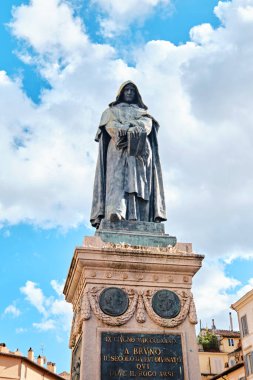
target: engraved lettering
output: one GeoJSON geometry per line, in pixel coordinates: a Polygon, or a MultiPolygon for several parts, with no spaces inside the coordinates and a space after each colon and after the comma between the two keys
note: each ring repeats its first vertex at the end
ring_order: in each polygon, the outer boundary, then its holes
{"type": "Polygon", "coordinates": [[[159,355],[161,354],[161,350],[159,348],[143,347],[134,347],[134,355],[144,355],[144,354],[149,356],[154,355],[159,355]]]}
{"type": "Polygon", "coordinates": [[[127,371],[125,370],[120,369],[115,371],[111,370],[110,372],[110,376],[122,377],[126,377],[127,375],[127,371]]]}
{"type": "Polygon", "coordinates": [[[149,380],[184,380],[183,361],[181,339],[181,334],[149,334],[104,332],[106,333],[102,333],[101,346],[101,367],[100,380],[128,380],[132,379],[149,380]]]}
{"type": "Polygon", "coordinates": [[[174,372],[172,371],[160,371],[159,376],[162,377],[173,377],[174,376],[174,372]]]}
{"type": "Polygon", "coordinates": [[[138,364],[136,365],[137,369],[149,369],[150,368],[149,364],[138,364]]]}
{"type": "Polygon", "coordinates": [[[156,371],[139,371],[138,374],[139,377],[152,377],[150,376],[155,377],[156,375],[156,371]]]}

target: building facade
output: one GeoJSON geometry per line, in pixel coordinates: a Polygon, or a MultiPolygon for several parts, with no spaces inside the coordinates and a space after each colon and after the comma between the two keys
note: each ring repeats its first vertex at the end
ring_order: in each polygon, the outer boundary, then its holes
{"type": "Polygon", "coordinates": [[[4,343],[0,343],[0,380],[62,380],[68,378],[65,376],[61,376],[56,373],[56,367],[55,363],[49,362],[45,363],[45,358],[40,356],[40,355],[35,359],[33,350],[30,348],[28,351],[27,356],[22,355],[22,353],[17,349],[14,353],[8,349],[4,343]]]}
{"type": "MultiPolygon", "coordinates": [[[[199,342],[199,358],[201,374],[201,380],[211,380],[217,375],[222,373],[230,368],[242,362],[242,355],[238,355],[238,351],[240,351],[240,331],[224,330],[216,329],[214,325],[212,329],[201,329],[198,340],[199,342]]],[[[240,368],[244,364],[240,364],[240,368]]],[[[239,378],[235,379],[238,380],[239,378]]]]}
{"type": "Polygon", "coordinates": [[[231,306],[237,313],[240,328],[241,336],[242,351],[243,353],[246,376],[246,380],[253,380],[253,289],[247,293],[231,306]]]}

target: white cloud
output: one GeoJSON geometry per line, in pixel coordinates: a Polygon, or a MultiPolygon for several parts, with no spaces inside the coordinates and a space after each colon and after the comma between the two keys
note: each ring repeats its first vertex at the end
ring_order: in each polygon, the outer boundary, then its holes
{"type": "Polygon", "coordinates": [[[67,2],[59,0],[31,0],[28,5],[22,5],[13,8],[13,21],[9,24],[15,37],[25,39],[36,51],[43,54],[53,52],[56,50],[60,50],[62,54],[65,54],[81,48],[87,41],[87,37],[84,32],[83,34],[84,26],[79,18],[73,18],[73,13],[67,2]]]}
{"type": "Polygon", "coordinates": [[[20,328],[16,328],[15,331],[17,334],[21,334],[27,332],[27,329],[22,327],[18,327],[20,328]]]}
{"type": "Polygon", "coordinates": [[[27,281],[24,287],[20,289],[22,293],[26,295],[26,299],[30,304],[36,308],[38,312],[42,315],[42,320],[39,322],[35,322],[32,324],[34,328],[38,329],[40,331],[46,331],[56,329],[65,331],[69,330],[72,317],[72,309],[71,305],[66,302],[63,295],[61,291],[63,285],[54,279],[50,283],[57,296],[52,295],[48,297],[44,295],[43,289],[39,288],[37,284],[31,281],[27,281]]]}
{"type": "MultiPolygon", "coordinates": [[[[253,202],[252,198],[253,184],[251,176],[253,157],[251,146],[253,118],[251,110],[253,43],[253,23],[251,19],[251,3],[244,0],[218,3],[215,12],[223,24],[215,30],[208,24],[194,27],[191,32],[192,40],[177,47],[168,41],[151,41],[133,52],[136,60],[136,67],[130,67],[122,60],[116,58],[114,50],[110,46],[93,44],[88,39],[81,21],[73,16],[70,6],[65,2],[54,1],[47,3],[55,21],[53,33],[43,33],[51,28],[49,17],[38,17],[44,11],[42,2],[38,0],[14,10],[14,18],[11,25],[15,35],[30,44],[37,55],[27,52],[53,88],[42,92],[40,105],[34,105],[24,93],[20,82],[11,80],[3,71],[0,77],[0,116],[1,132],[0,146],[6,164],[1,166],[0,213],[3,221],[14,224],[24,220],[43,227],[63,226],[67,228],[83,223],[88,223],[97,146],[93,140],[102,110],[114,97],[119,84],[126,79],[132,79],[138,84],[144,100],[150,107],[150,111],[160,122],[159,142],[164,176],[170,233],[176,235],[180,241],[192,241],[196,250],[227,259],[238,256],[249,255],[253,242],[251,230],[253,202]],[[61,18],[66,29],[73,36],[64,41],[62,32],[61,18]],[[48,58],[49,50],[53,52],[48,58]]],[[[112,3],[115,10],[118,3],[112,3]]]]}
{"type": "Polygon", "coordinates": [[[70,313],[70,314],[72,313],[71,306],[72,305],[67,304],[65,300],[63,299],[59,299],[61,300],[56,300],[52,303],[51,308],[51,313],[54,315],[65,315],[70,313]]]}
{"type": "Polygon", "coordinates": [[[13,316],[14,317],[18,317],[21,313],[21,312],[15,305],[11,304],[12,305],[7,306],[4,311],[4,314],[9,314],[13,316]]]}
{"type": "Polygon", "coordinates": [[[55,321],[51,319],[48,319],[44,321],[39,323],[33,323],[33,327],[34,327],[40,331],[44,331],[53,330],[55,329],[55,321]]]}
{"type": "MultiPolygon", "coordinates": [[[[241,282],[227,274],[228,270],[228,263],[224,263],[210,258],[205,260],[201,269],[194,278],[193,285],[193,292],[198,316],[201,321],[202,327],[211,327],[212,319],[215,319],[216,328],[221,329],[230,329],[229,311],[232,313],[233,323],[234,330],[239,330],[237,315],[235,311],[231,309],[231,305],[237,301],[249,291],[253,289],[253,278],[249,278],[246,284],[242,284],[241,282]]],[[[251,261],[248,265],[252,265],[251,261]]]]}
{"type": "Polygon", "coordinates": [[[234,302],[236,301],[243,296],[248,292],[252,290],[253,288],[253,277],[249,279],[247,284],[240,288],[237,293],[236,296],[237,296],[234,302]]]}
{"type": "Polygon", "coordinates": [[[236,298],[236,289],[240,284],[239,280],[229,277],[225,273],[225,265],[215,260],[207,260],[203,264],[203,266],[194,279],[193,284],[193,291],[198,315],[202,322],[202,327],[211,326],[211,319],[215,317],[216,328],[222,328],[229,329],[229,320],[228,316],[230,311],[230,306],[235,296],[236,298]]]}
{"type": "Polygon", "coordinates": [[[57,282],[59,281],[54,280],[53,279],[50,283],[55,292],[60,296],[61,295],[62,295],[65,282],[64,281],[61,283],[57,282]]]}
{"type": "Polygon", "coordinates": [[[126,31],[126,30],[132,23],[139,24],[143,22],[157,7],[161,7],[165,13],[171,10],[170,6],[171,2],[170,0],[129,0],[124,2],[120,0],[91,0],[91,4],[96,4],[103,14],[100,17],[100,25],[102,34],[106,37],[112,37],[126,31]]]}
{"type": "Polygon", "coordinates": [[[210,24],[206,23],[193,27],[190,31],[190,34],[191,40],[201,45],[203,45],[210,42],[213,36],[214,32],[214,30],[210,24]]]}
{"type": "Polygon", "coordinates": [[[25,285],[26,286],[21,287],[20,290],[25,296],[25,299],[32,305],[41,313],[46,316],[47,312],[45,307],[46,301],[45,297],[41,289],[39,288],[38,288],[37,284],[31,281],[27,281],[25,285]]]}
{"type": "MultiPolygon", "coordinates": [[[[15,35],[25,39],[37,53],[31,56],[31,61],[37,62],[42,75],[51,82],[52,90],[43,92],[41,106],[36,106],[24,95],[21,82],[12,80],[2,71],[0,83],[0,109],[5,110],[0,117],[1,133],[0,146],[8,164],[1,168],[1,179],[0,208],[2,220],[14,224],[24,221],[49,227],[57,225],[68,226],[75,226],[84,220],[86,197],[90,198],[90,189],[86,184],[86,179],[93,177],[94,160],[96,155],[96,145],[94,141],[95,130],[99,119],[96,109],[101,104],[105,91],[103,87],[98,98],[98,88],[92,86],[104,72],[106,78],[116,76],[109,87],[116,83],[123,70],[130,71],[120,59],[112,65],[113,48],[105,45],[84,44],[82,49],[73,44],[72,49],[63,49],[61,43],[54,43],[54,37],[51,46],[46,33],[44,43],[33,40],[34,34],[44,35],[44,31],[50,29],[50,17],[44,17],[36,23],[34,17],[44,11],[44,2],[34,1],[30,5],[15,9],[12,27],[15,35]],[[53,53],[48,57],[48,49],[53,53]],[[65,61],[64,65],[58,64],[65,61]]],[[[61,36],[62,27],[61,18],[62,7],[68,8],[65,3],[52,2],[53,12],[59,12],[58,35],[61,36]]],[[[69,10],[68,15],[63,21],[73,26],[64,25],[66,29],[73,29],[76,24],[76,20],[69,10]]],[[[81,40],[84,33],[79,30],[81,40]]],[[[108,85],[108,78],[103,85],[108,85]]]]}
{"type": "Polygon", "coordinates": [[[225,257],[224,261],[226,264],[230,264],[234,262],[233,261],[240,257],[243,257],[244,260],[249,260],[249,261],[253,259],[253,252],[252,250],[246,251],[248,250],[241,251],[241,250],[237,248],[237,249],[235,248],[234,252],[232,251],[231,250],[230,254],[225,257]]]}

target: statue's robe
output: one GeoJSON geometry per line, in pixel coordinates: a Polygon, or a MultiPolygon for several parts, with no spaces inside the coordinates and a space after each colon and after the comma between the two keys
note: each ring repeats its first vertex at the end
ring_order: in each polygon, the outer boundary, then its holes
{"type": "Polygon", "coordinates": [[[158,150],[157,133],[159,126],[155,119],[148,114],[146,109],[142,108],[135,104],[129,104],[121,102],[117,104],[112,103],[108,109],[103,113],[95,140],[99,142],[99,152],[96,169],[94,185],[93,198],[91,214],[91,224],[97,228],[102,218],[110,219],[111,214],[117,214],[122,219],[152,221],[158,222],[166,220],[166,216],[163,183],[161,168],[158,150]],[[123,137],[119,137],[118,132],[119,128],[127,128],[127,134],[123,137]]]}

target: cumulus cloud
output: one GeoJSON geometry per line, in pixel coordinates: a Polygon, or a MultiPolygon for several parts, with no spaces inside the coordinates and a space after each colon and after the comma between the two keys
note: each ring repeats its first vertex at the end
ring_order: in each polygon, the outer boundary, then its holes
{"type": "MultiPolygon", "coordinates": [[[[8,165],[3,166],[1,172],[2,183],[0,208],[2,217],[2,223],[7,222],[14,224],[24,221],[47,227],[76,225],[83,221],[88,213],[86,206],[86,199],[90,200],[91,186],[86,185],[87,178],[92,179],[96,152],[94,137],[100,116],[97,110],[103,107],[106,90],[115,86],[124,71],[132,72],[122,60],[113,60],[114,49],[106,45],[85,44],[85,33],[78,27],[81,47],[75,45],[67,49],[63,48],[65,41],[54,43],[55,32],[51,46],[48,40],[52,33],[44,35],[44,31],[50,29],[50,17],[43,18],[37,23],[33,23],[34,17],[44,11],[44,2],[34,1],[28,6],[14,9],[14,17],[11,27],[15,35],[25,40],[26,53],[34,63],[38,62],[37,70],[50,82],[52,89],[41,94],[41,105],[36,105],[24,94],[21,81],[11,79],[2,71],[0,77],[1,110],[6,110],[0,117],[1,133],[0,145],[8,165]],[[33,39],[35,34],[41,35],[41,39],[45,36],[44,43],[33,39]],[[102,78],[98,87],[97,78],[102,78]],[[107,80],[114,77],[110,84],[107,80]],[[33,50],[29,52],[29,45],[33,50]]],[[[66,3],[53,1],[48,3],[59,13],[57,17],[61,20],[62,6],[67,16],[63,21],[67,23],[64,28],[73,30],[77,23],[66,3]]],[[[58,21],[58,37],[62,36],[62,23],[58,21]]]]}
{"type": "Polygon", "coordinates": [[[130,0],[123,2],[120,0],[91,0],[91,4],[96,5],[101,12],[102,13],[99,18],[102,36],[111,38],[124,32],[132,23],[139,24],[145,20],[151,13],[159,7],[166,11],[170,10],[171,0],[130,0]]]}
{"type": "Polygon", "coordinates": [[[202,327],[211,327],[212,320],[214,317],[216,327],[219,328],[229,329],[230,325],[229,312],[231,312],[233,317],[233,323],[234,329],[239,329],[237,316],[236,312],[231,309],[231,305],[242,297],[244,294],[253,289],[253,278],[250,278],[244,286],[240,281],[232,277],[229,277],[226,273],[226,264],[216,260],[207,259],[203,266],[194,279],[193,286],[193,291],[198,315],[201,320],[202,327]]]}
{"type": "MultiPolygon", "coordinates": [[[[119,83],[132,78],[139,86],[144,100],[150,107],[150,112],[160,123],[159,139],[168,213],[167,231],[177,236],[179,241],[192,241],[195,251],[207,254],[207,262],[196,277],[195,296],[199,316],[209,324],[208,318],[215,313],[216,324],[227,327],[224,318],[231,304],[253,285],[251,281],[244,287],[235,279],[227,277],[225,264],[217,259],[222,258],[228,263],[241,256],[250,260],[253,256],[252,216],[253,200],[252,161],[253,118],[251,100],[253,88],[253,21],[251,0],[220,1],[215,8],[215,13],[222,23],[217,29],[208,24],[196,25],[190,32],[190,40],[177,47],[169,41],[150,41],[140,48],[133,50],[135,65],[131,67],[117,56],[117,52],[109,45],[91,43],[82,21],[76,17],[68,2],[35,0],[14,9],[10,27],[15,37],[25,42],[18,54],[25,63],[35,65],[41,76],[49,82],[51,89],[42,91],[39,105],[34,103],[25,95],[21,80],[9,78],[5,71],[0,71],[0,146],[4,162],[0,170],[0,223],[15,224],[26,221],[42,227],[72,227],[82,223],[88,223],[97,146],[93,140],[101,112],[115,96],[119,83]],[[52,17],[45,16],[45,6],[52,17]]],[[[66,321],[66,330],[71,318],[71,311],[60,296],[61,285],[52,280],[51,284],[56,293],[56,297],[46,297],[37,284],[28,281],[21,291],[41,315],[41,320],[33,325],[39,330],[56,328],[66,321]]],[[[104,12],[100,21],[104,35],[116,34],[115,25],[124,27],[149,14],[161,1],[129,1],[119,9],[117,1],[92,0],[104,12]]]]}
{"type": "Polygon", "coordinates": [[[52,280],[51,285],[53,289],[57,295],[48,297],[46,296],[41,288],[39,288],[37,284],[31,281],[27,281],[24,287],[20,289],[21,293],[25,294],[25,298],[30,304],[36,308],[38,312],[43,316],[40,322],[35,322],[31,325],[39,331],[45,331],[57,329],[59,330],[68,331],[70,327],[70,323],[72,318],[72,309],[70,304],[66,303],[60,289],[62,289],[62,283],[57,282],[56,280],[52,280]]]}
{"type": "Polygon", "coordinates": [[[201,319],[202,327],[211,326],[211,319],[215,318],[217,328],[222,328],[229,329],[229,319],[228,317],[231,303],[237,296],[237,287],[241,285],[239,281],[233,278],[229,277],[225,274],[225,265],[215,260],[207,260],[195,278],[193,284],[193,290],[196,304],[197,312],[201,319]]]}
{"type": "Polygon", "coordinates": [[[245,285],[239,289],[236,295],[237,295],[237,297],[233,302],[237,301],[237,300],[245,295],[245,294],[253,289],[253,277],[249,279],[246,285],[245,285]]]}
{"type": "MultiPolygon", "coordinates": [[[[1,138],[0,145],[6,162],[1,168],[0,208],[2,221],[13,224],[26,221],[45,227],[62,226],[66,228],[83,223],[88,223],[97,146],[93,141],[101,112],[114,97],[119,84],[129,78],[136,81],[151,112],[161,123],[159,140],[164,176],[170,233],[176,234],[179,240],[192,241],[196,249],[217,256],[223,255],[227,258],[249,252],[253,243],[250,228],[252,221],[252,197],[253,183],[250,176],[252,159],[251,143],[253,118],[251,108],[253,47],[250,37],[253,31],[250,2],[240,0],[218,3],[215,12],[223,24],[215,30],[208,23],[195,27],[190,31],[191,40],[177,47],[169,41],[151,41],[134,52],[136,63],[135,67],[130,67],[121,59],[116,58],[114,49],[110,46],[91,43],[80,20],[74,16],[69,4],[54,0],[46,3],[54,22],[54,33],[46,33],[50,29],[51,19],[45,16],[45,2],[35,0],[14,9],[11,27],[14,35],[31,47],[27,54],[38,63],[37,69],[50,83],[52,89],[43,91],[40,104],[36,105],[24,94],[21,81],[11,79],[2,71],[0,77],[1,138]]],[[[107,3],[119,13],[117,2],[107,3]]],[[[130,2],[124,9],[126,14],[132,6],[130,2]]],[[[159,2],[145,2],[155,7],[159,2]]]]}
{"type": "Polygon", "coordinates": [[[21,313],[21,312],[15,305],[11,304],[12,305],[9,305],[5,308],[4,313],[5,315],[8,314],[12,315],[14,317],[18,317],[21,313]]]}
{"type": "MultiPolygon", "coordinates": [[[[97,146],[93,140],[102,110],[115,96],[119,84],[126,79],[132,79],[138,84],[144,100],[150,107],[150,113],[160,121],[159,141],[164,177],[168,215],[167,232],[176,235],[180,241],[193,241],[195,250],[228,260],[241,255],[251,255],[253,242],[251,230],[252,220],[252,199],[253,183],[251,176],[253,158],[251,146],[253,118],[251,110],[253,44],[253,22],[251,18],[251,2],[244,0],[234,0],[230,2],[220,2],[214,10],[222,25],[215,29],[207,24],[194,27],[190,33],[190,41],[177,47],[169,41],[152,41],[133,51],[136,64],[132,67],[118,57],[111,46],[92,43],[87,36],[84,25],[73,13],[68,3],[55,0],[47,3],[54,20],[54,33],[43,33],[50,29],[51,21],[47,16],[39,19],[40,12],[44,13],[42,1],[34,0],[30,4],[15,8],[11,25],[14,35],[25,42],[26,53],[21,52],[34,63],[42,76],[50,82],[51,89],[42,91],[40,104],[36,105],[25,95],[20,81],[10,79],[3,71],[0,76],[0,113],[1,133],[0,145],[6,164],[1,167],[0,209],[2,221],[14,224],[24,220],[43,227],[62,226],[66,228],[83,223],[88,223],[97,146]],[[66,30],[73,36],[63,40],[61,18],[66,30]]],[[[118,4],[107,2],[116,8],[118,4]]],[[[147,3],[156,6],[159,2],[147,3]]]]}
{"type": "Polygon", "coordinates": [[[45,53],[49,54],[50,51],[60,50],[62,54],[66,54],[82,47],[87,41],[87,37],[83,30],[84,30],[84,26],[79,18],[73,18],[73,12],[66,2],[59,0],[31,0],[29,5],[22,5],[13,8],[13,19],[9,26],[10,26],[15,37],[24,40],[40,53],[45,54],[45,53]]]}
{"type": "Polygon", "coordinates": [[[33,326],[34,327],[40,331],[44,331],[53,330],[55,329],[55,321],[51,319],[49,319],[39,323],[35,323],[35,322],[32,324],[33,326]]]}
{"type": "Polygon", "coordinates": [[[25,299],[30,303],[41,313],[46,316],[47,312],[45,307],[46,301],[46,299],[42,291],[38,286],[37,284],[31,281],[27,281],[25,285],[26,286],[21,287],[20,290],[25,296],[25,299]]]}

